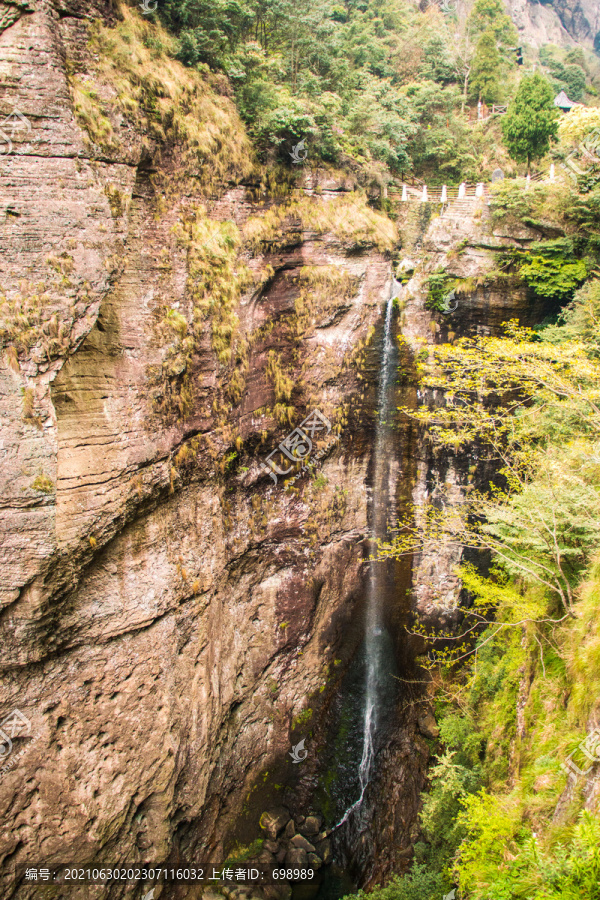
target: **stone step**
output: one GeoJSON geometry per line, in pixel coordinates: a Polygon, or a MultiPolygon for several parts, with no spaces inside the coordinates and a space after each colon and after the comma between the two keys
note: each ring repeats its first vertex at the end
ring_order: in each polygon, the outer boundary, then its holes
{"type": "Polygon", "coordinates": [[[469,198],[453,201],[451,201],[443,211],[442,215],[448,217],[473,215],[481,201],[486,202],[485,198],[469,198]]]}

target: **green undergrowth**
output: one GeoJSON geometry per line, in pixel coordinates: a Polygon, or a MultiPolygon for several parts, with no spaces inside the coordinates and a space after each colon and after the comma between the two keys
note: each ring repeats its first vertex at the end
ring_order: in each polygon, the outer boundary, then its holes
{"type": "MultiPolygon", "coordinates": [[[[509,322],[502,338],[473,337],[430,348],[422,383],[445,392],[446,405],[424,405],[414,415],[426,428],[426,439],[447,453],[476,445],[497,470],[481,491],[465,480],[462,503],[447,510],[428,506],[421,511],[421,524],[401,521],[396,538],[380,546],[381,555],[397,558],[435,538],[485,551],[492,564],[484,572],[465,562],[456,573],[462,582],[461,617],[453,629],[429,632],[417,619],[412,629],[425,639],[424,671],[440,732],[420,813],[421,837],[415,844],[412,870],[406,877],[372,893],[373,900],[439,900],[454,889],[457,900],[598,900],[600,896],[600,800],[595,782],[600,776],[600,456],[600,282],[594,273],[600,218],[594,218],[600,196],[539,187],[524,197],[514,184],[497,190],[496,216],[522,223],[529,215],[545,223],[546,233],[525,252],[519,251],[509,260],[538,296],[560,298],[564,304],[555,323],[532,331],[509,322]],[[582,265],[569,275],[565,267],[582,265]],[[535,261],[550,263],[539,271],[535,261]]],[[[441,272],[438,289],[449,288],[441,272]]]]}
{"type": "Polygon", "coordinates": [[[568,237],[544,241],[534,242],[528,251],[512,250],[501,255],[500,265],[503,270],[513,268],[518,276],[523,279],[536,295],[543,298],[556,298],[560,300],[570,300],[575,290],[586,278],[588,271],[585,259],[577,258],[573,240],[568,237]]]}
{"type": "Polygon", "coordinates": [[[488,277],[501,279],[513,276],[524,282],[535,296],[564,304],[571,300],[576,290],[590,274],[597,275],[597,267],[600,263],[600,184],[586,193],[581,193],[573,186],[548,183],[526,185],[522,178],[515,181],[501,182],[493,187],[490,203],[493,221],[515,226],[527,225],[541,236],[541,240],[534,240],[527,250],[512,250],[499,255],[496,268],[488,277]]]}

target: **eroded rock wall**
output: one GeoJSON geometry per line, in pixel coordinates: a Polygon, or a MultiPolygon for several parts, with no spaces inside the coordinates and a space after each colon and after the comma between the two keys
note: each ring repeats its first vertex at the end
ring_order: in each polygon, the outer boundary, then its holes
{"type": "MultiPolygon", "coordinates": [[[[368,442],[360,440],[360,348],[367,345],[390,287],[392,264],[375,240],[358,241],[324,225],[308,228],[301,216],[283,216],[259,242],[240,237],[247,220],[266,221],[278,205],[238,146],[239,159],[225,162],[222,148],[242,126],[219,80],[188,85],[189,95],[215,115],[206,163],[181,158],[163,104],[171,75],[179,86],[192,76],[172,61],[157,58],[158,72],[130,116],[123,112],[122,84],[110,79],[89,33],[124,20],[110,9],[42,4],[16,18],[0,37],[3,113],[16,107],[30,123],[30,131],[16,130],[13,149],[0,159],[3,261],[1,401],[2,422],[1,615],[3,673],[0,706],[4,716],[18,708],[31,727],[16,733],[0,779],[2,896],[32,897],[36,889],[15,881],[16,868],[32,861],[106,864],[165,859],[175,852],[222,859],[224,840],[258,774],[289,752],[291,723],[322,689],[358,602],[363,570],[368,442]],[[330,418],[340,439],[325,455],[318,480],[305,477],[288,493],[261,470],[261,460],[315,406],[330,418]],[[220,276],[221,306],[210,309],[210,290],[197,288],[206,264],[220,276]],[[214,254],[205,264],[204,245],[217,234],[214,254]],[[210,166],[224,175],[207,187],[210,166]],[[230,270],[222,262],[235,244],[230,270]]],[[[296,196],[308,198],[312,209],[334,207],[349,190],[343,179],[318,182],[309,171],[296,196]]],[[[101,896],[128,896],[132,888],[112,887],[101,896]]],[[[68,897],[88,896],[84,887],[69,890],[68,897]]]]}
{"type": "MultiPolygon", "coordinates": [[[[405,242],[406,255],[399,267],[412,273],[400,294],[402,336],[416,356],[419,352],[426,367],[431,363],[429,348],[438,344],[473,335],[501,335],[505,326],[512,318],[529,327],[542,320],[547,311],[542,303],[533,297],[521,281],[496,278],[499,254],[517,248],[526,249],[543,236],[541,231],[502,219],[494,220],[490,206],[490,198],[486,197],[451,202],[440,214],[434,214],[416,250],[405,242]],[[441,271],[461,281],[465,288],[457,287],[445,314],[426,307],[429,275],[441,271]]],[[[412,502],[417,524],[424,523],[424,509],[431,501],[439,508],[460,503],[467,490],[485,481],[485,462],[479,459],[476,446],[464,451],[438,453],[427,442],[417,441],[413,455],[417,471],[412,488],[412,502]]],[[[412,589],[415,608],[425,626],[450,627],[455,623],[462,586],[456,572],[464,551],[454,544],[443,545],[436,541],[427,543],[414,561],[412,589]]],[[[432,405],[446,403],[443,392],[420,389],[417,403],[432,405]]],[[[409,223],[416,213],[412,210],[405,214],[404,233],[414,235],[409,223]]]]}
{"type": "MultiPolygon", "coordinates": [[[[361,603],[368,542],[368,493],[376,372],[372,339],[391,285],[393,229],[354,198],[352,179],[307,170],[292,184],[272,185],[257,166],[223,78],[191,74],[172,60],[130,10],[45,3],[1,19],[2,113],[20,110],[30,127],[16,127],[12,149],[0,158],[2,285],[0,590],[3,670],[0,705],[3,717],[18,708],[31,728],[15,735],[0,778],[2,892],[7,898],[36,896],[36,889],[15,881],[15,869],[26,863],[120,864],[185,856],[221,861],[226,840],[257,786],[293,767],[287,756],[302,723],[326,708],[361,637],[361,603]],[[315,407],[331,419],[338,442],[326,453],[317,478],[304,477],[289,492],[268,477],[260,462],[315,407]]],[[[493,265],[493,249],[526,245],[538,235],[494,231],[485,204],[423,220],[421,248],[404,247],[420,266],[407,286],[401,326],[409,358],[427,344],[475,329],[496,329],[511,315],[532,314],[523,293],[478,289],[466,298],[452,320],[425,310],[425,277],[442,265],[462,277],[479,277],[493,265]]],[[[371,840],[356,850],[372,881],[408,864],[428,751],[418,698],[406,690],[397,731],[383,752],[372,792],[371,840]]],[[[469,470],[463,459],[434,460],[414,427],[406,427],[393,468],[398,509],[413,499],[418,509],[435,490],[449,500],[464,489],[469,470]]],[[[425,619],[453,618],[459,587],[453,570],[461,555],[435,546],[416,559],[412,598],[425,619]]],[[[308,804],[320,777],[317,759],[307,760],[297,793],[308,804]]],[[[398,597],[412,586],[407,564],[397,579],[398,597]]],[[[98,890],[102,897],[130,896],[127,887],[98,890]]],[[[404,399],[412,406],[420,400],[409,377],[404,399]]],[[[88,896],[83,888],[69,890],[69,898],[88,896]]]]}

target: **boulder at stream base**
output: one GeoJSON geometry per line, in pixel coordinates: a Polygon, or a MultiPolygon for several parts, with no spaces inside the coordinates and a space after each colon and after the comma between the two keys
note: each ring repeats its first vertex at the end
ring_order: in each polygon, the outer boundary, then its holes
{"type": "Polygon", "coordinates": [[[304,849],[305,851],[315,853],[315,848],[306,838],[299,834],[291,838],[290,844],[292,848],[297,848],[304,849]]]}
{"type": "Polygon", "coordinates": [[[260,826],[266,833],[271,840],[276,840],[279,834],[284,828],[291,818],[289,813],[284,807],[280,807],[266,811],[262,814],[259,822],[260,826]]]}
{"type": "Polygon", "coordinates": [[[308,858],[306,850],[299,848],[290,848],[286,854],[285,863],[286,867],[295,868],[308,868],[308,858]]]}
{"type": "Polygon", "coordinates": [[[321,822],[321,819],[315,816],[308,816],[305,820],[300,830],[307,836],[319,834],[321,822]]]}

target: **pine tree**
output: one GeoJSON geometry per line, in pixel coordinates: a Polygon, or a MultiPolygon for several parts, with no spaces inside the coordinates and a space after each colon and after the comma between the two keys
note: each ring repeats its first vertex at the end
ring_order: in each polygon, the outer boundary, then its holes
{"type": "Polygon", "coordinates": [[[555,139],[557,133],[559,113],[553,102],[554,94],[549,82],[538,74],[522,78],[515,98],[510,105],[507,113],[502,120],[502,131],[509,154],[516,162],[527,162],[528,169],[532,160],[540,159],[548,152],[551,140],[555,139]]]}
{"type": "Polygon", "coordinates": [[[516,43],[518,36],[517,32],[510,18],[506,13],[501,0],[477,0],[469,17],[469,28],[472,36],[476,37],[488,31],[492,32],[497,46],[503,49],[516,43]]]}
{"type": "Polygon", "coordinates": [[[471,72],[471,92],[476,98],[488,103],[494,103],[501,99],[501,93],[500,80],[502,64],[502,59],[496,45],[494,33],[490,30],[483,33],[477,43],[475,55],[471,72]]]}

